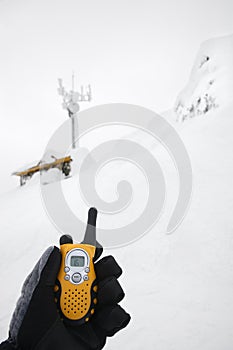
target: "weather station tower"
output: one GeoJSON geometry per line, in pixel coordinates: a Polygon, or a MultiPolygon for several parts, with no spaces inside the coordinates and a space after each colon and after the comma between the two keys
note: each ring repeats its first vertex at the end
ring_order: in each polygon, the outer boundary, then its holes
{"type": "Polygon", "coordinates": [[[59,87],[58,90],[59,95],[63,96],[63,101],[62,105],[63,109],[66,109],[68,113],[68,117],[70,118],[71,122],[71,129],[72,147],[73,149],[77,148],[78,144],[78,118],[77,116],[80,109],[80,102],[90,102],[92,99],[91,85],[90,84],[84,88],[83,84],[82,86],[81,84],[80,91],[75,91],[75,76],[73,72],[72,77],[72,90],[68,92],[65,89],[63,85],[63,81],[60,77],[58,80],[59,87]]]}

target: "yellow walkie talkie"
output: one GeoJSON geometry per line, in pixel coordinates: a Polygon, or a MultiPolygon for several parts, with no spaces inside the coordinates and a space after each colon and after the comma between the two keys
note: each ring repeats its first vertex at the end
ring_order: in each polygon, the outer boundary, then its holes
{"type": "Polygon", "coordinates": [[[67,235],[62,236],[60,240],[61,262],[61,266],[58,274],[57,281],[58,285],[57,290],[59,291],[57,299],[62,318],[68,321],[74,321],[78,324],[82,324],[89,321],[92,314],[94,314],[95,308],[97,301],[96,295],[97,291],[96,277],[93,260],[96,252],[96,225],[97,211],[95,208],[91,208],[88,213],[88,221],[85,236],[83,242],[79,244],[73,244],[73,241],[71,237],[67,235]]]}

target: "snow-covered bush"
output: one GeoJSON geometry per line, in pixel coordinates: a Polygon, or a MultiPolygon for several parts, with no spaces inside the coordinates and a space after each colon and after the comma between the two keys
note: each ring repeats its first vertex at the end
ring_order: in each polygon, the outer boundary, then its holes
{"type": "Polygon", "coordinates": [[[216,102],[216,98],[207,93],[203,96],[198,97],[195,101],[186,106],[179,102],[177,104],[175,108],[175,112],[177,117],[176,120],[179,122],[184,122],[185,120],[193,118],[197,116],[203,115],[207,113],[218,106],[216,102]]]}

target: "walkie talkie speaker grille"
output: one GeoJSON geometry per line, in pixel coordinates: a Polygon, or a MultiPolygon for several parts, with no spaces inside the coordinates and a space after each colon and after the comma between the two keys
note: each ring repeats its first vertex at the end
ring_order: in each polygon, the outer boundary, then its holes
{"type": "Polygon", "coordinates": [[[83,318],[91,307],[92,302],[91,301],[90,295],[87,291],[89,287],[89,286],[88,282],[84,285],[82,289],[66,289],[63,291],[64,295],[64,310],[63,312],[68,318],[73,319],[79,319],[83,318]]]}

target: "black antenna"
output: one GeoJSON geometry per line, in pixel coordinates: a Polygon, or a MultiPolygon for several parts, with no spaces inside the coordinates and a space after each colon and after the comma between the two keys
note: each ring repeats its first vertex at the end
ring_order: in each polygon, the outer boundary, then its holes
{"type": "Polygon", "coordinates": [[[96,246],[96,227],[97,213],[97,209],[92,207],[92,208],[89,209],[88,213],[88,217],[87,226],[83,242],[81,243],[85,244],[89,244],[95,246],[96,246]]]}
{"type": "Polygon", "coordinates": [[[69,235],[63,235],[62,237],[61,235],[60,241],[60,245],[69,244],[73,244],[73,240],[71,236],[69,235]]]}

